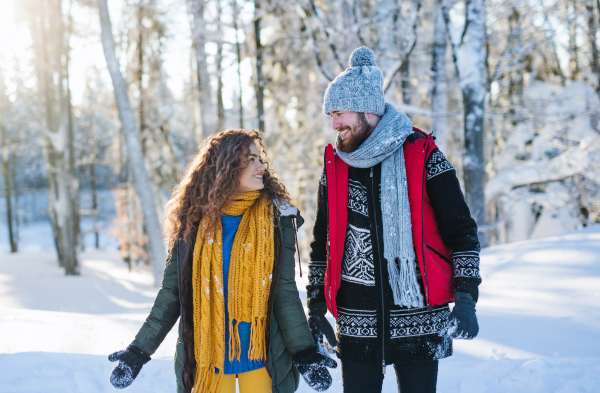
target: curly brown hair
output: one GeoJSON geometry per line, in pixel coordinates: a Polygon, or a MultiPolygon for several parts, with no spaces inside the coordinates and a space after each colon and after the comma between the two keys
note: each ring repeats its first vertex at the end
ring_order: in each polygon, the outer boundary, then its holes
{"type": "Polygon", "coordinates": [[[178,240],[182,239],[187,244],[191,244],[193,233],[202,218],[207,218],[212,230],[216,229],[217,223],[223,214],[219,210],[231,196],[237,192],[242,171],[248,164],[247,156],[250,152],[250,144],[255,143],[260,151],[260,158],[266,168],[263,177],[264,187],[261,191],[261,197],[265,196],[271,201],[286,202],[293,206],[293,201],[285,187],[279,180],[275,171],[270,167],[266,158],[265,145],[260,132],[255,130],[229,129],[212,135],[203,141],[199,152],[187,166],[165,209],[164,228],[164,237],[170,251],[178,240]]]}

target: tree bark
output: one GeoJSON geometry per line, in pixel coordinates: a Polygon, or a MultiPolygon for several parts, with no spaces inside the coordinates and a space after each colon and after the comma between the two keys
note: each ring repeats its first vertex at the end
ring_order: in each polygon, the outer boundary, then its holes
{"type": "Polygon", "coordinates": [[[72,189],[71,191],[73,202],[71,205],[73,220],[74,233],[77,249],[83,250],[83,242],[80,224],[80,205],[79,200],[80,182],[76,172],[77,166],[75,160],[74,128],[71,98],[69,65],[70,63],[70,39],[73,29],[73,22],[71,8],[74,0],[70,0],[68,18],[69,21],[68,30],[66,38],[64,75],[66,86],[68,112],[69,158],[69,168],[72,181],[71,184],[72,189]]]}
{"type": "Polygon", "coordinates": [[[259,130],[264,131],[265,122],[264,121],[264,105],[263,101],[264,97],[264,81],[262,71],[262,46],[260,34],[261,34],[261,23],[262,17],[260,0],[254,0],[255,11],[254,20],[255,45],[256,47],[256,91],[257,111],[259,130]]]}
{"type": "Polygon", "coordinates": [[[376,26],[377,32],[377,51],[383,55],[378,61],[378,65],[382,70],[386,70],[391,67],[393,58],[389,55],[400,51],[397,49],[402,47],[400,46],[396,47],[395,36],[396,18],[394,17],[400,14],[394,11],[396,7],[395,0],[377,0],[375,5],[376,9],[375,13],[377,20],[376,26]]]}
{"type": "Polygon", "coordinates": [[[222,9],[221,2],[222,1],[218,0],[216,5],[217,7],[217,21],[219,38],[217,44],[217,53],[215,61],[216,66],[217,86],[217,131],[220,131],[224,129],[225,119],[225,115],[223,99],[223,86],[222,65],[223,39],[223,35],[221,25],[221,19],[222,9]]]}
{"type": "MultiPolygon", "coordinates": [[[[596,16],[594,6],[592,2],[589,0],[586,5],[588,32],[588,39],[591,51],[591,61],[590,65],[593,73],[596,79],[595,84],[595,90],[597,94],[600,94],[600,62],[598,46],[596,41],[597,31],[596,16]]],[[[599,130],[598,122],[600,117],[596,111],[591,116],[590,120],[592,128],[597,131],[599,130]]]]}
{"type": "Polygon", "coordinates": [[[411,89],[412,89],[410,81],[410,56],[407,56],[400,69],[401,79],[401,93],[402,91],[403,104],[407,105],[411,104],[412,97],[412,93],[411,89]]]}
{"type": "Polygon", "coordinates": [[[593,3],[588,0],[588,2],[586,5],[587,16],[588,34],[588,39],[591,51],[591,67],[592,71],[596,78],[596,84],[595,88],[597,93],[600,93],[600,60],[598,47],[596,39],[597,33],[596,15],[593,3]]]}
{"type": "Polygon", "coordinates": [[[446,54],[448,42],[448,37],[444,20],[443,11],[443,0],[437,0],[435,7],[434,38],[432,54],[432,73],[433,77],[432,100],[432,111],[439,116],[432,117],[432,132],[436,137],[436,144],[442,152],[446,152],[447,138],[447,118],[438,115],[447,112],[448,105],[446,71],[446,54]]]}
{"type": "Polygon", "coordinates": [[[95,167],[96,155],[94,154],[92,158],[92,161],[90,165],[90,174],[92,197],[92,202],[93,226],[93,230],[95,237],[95,248],[99,250],[99,237],[98,218],[99,214],[98,214],[97,191],[97,183],[95,167]]]}
{"type": "Polygon", "coordinates": [[[574,0],[570,0],[567,5],[569,40],[570,71],[571,76],[571,80],[576,80],[579,76],[581,70],[580,70],[578,58],[578,46],[576,40],[577,33],[576,30],[577,24],[576,20],[577,16],[576,2],[574,0]]]}
{"type": "Polygon", "coordinates": [[[243,103],[242,90],[241,67],[241,53],[240,42],[238,32],[238,14],[239,14],[237,5],[236,0],[232,0],[233,12],[233,21],[235,32],[236,40],[237,62],[238,83],[239,89],[239,125],[240,129],[244,129],[243,112],[243,103]]]}
{"type": "Polygon", "coordinates": [[[32,36],[36,53],[38,79],[44,103],[45,117],[45,134],[43,150],[46,166],[49,192],[48,211],[53,230],[59,265],[64,267],[67,275],[79,275],[77,242],[75,230],[74,205],[75,201],[73,191],[77,186],[71,172],[69,109],[69,93],[65,89],[65,70],[62,57],[68,52],[66,45],[61,0],[30,2],[32,36]]]}
{"type": "Polygon", "coordinates": [[[204,17],[204,10],[205,0],[189,0],[189,9],[193,19],[192,34],[196,63],[196,69],[198,81],[199,100],[202,132],[201,140],[215,132],[215,121],[214,108],[212,100],[212,90],[210,84],[210,77],[207,66],[206,58],[205,43],[207,42],[206,35],[206,23],[204,17]]]}
{"type": "MultiPolygon", "coordinates": [[[[513,67],[513,69],[508,70],[510,106],[509,112],[511,119],[512,125],[515,126],[522,121],[520,112],[523,105],[524,75],[523,63],[521,61],[513,67]]],[[[521,46],[521,29],[520,22],[521,16],[516,7],[513,7],[512,12],[508,19],[509,29],[509,41],[512,46],[521,46]]]]}
{"type": "MultiPolygon", "coordinates": [[[[484,194],[485,172],[483,137],[485,86],[485,25],[485,11],[484,0],[470,0],[465,3],[466,12],[464,28],[460,36],[454,36],[448,9],[444,8],[444,18],[446,22],[447,30],[452,42],[455,65],[458,75],[463,98],[465,154],[463,160],[464,181],[466,201],[477,224],[481,228],[485,223],[485,199],[484,194]]],[[[484,231],[479,231],[479,239],[482,247],[488,246],[484,231]]]]}
{"type": "Polygon", "coordinates": [[[4,174],[4,178],[6,197],[6,207],[9,241],[11,253],[15,253],[18,251],[13,226],[12,190],[11,183],[10,152],[8,135],[6,129],[6,122],[5,109],[6,101],[4,93],[5,88],[3,76],[0,73],[0,140],[2,147],[2,166],[4,174]]]}
{"type": "Polygon", "coordinates": [[[113,84],[116,102],[128,152],[129,166],[132,172],[136,191],[141,203],[145,226],[149,241],[150,257],[153,267],[156,286],[160,285],[165,264],[165,250],[162,244],[162,233],[158,218],[153,189],[149,174],[145,167],[141,144],[139,138],[139,134],[127,92],[127,86],[119,67],[119,63],[115,53],[115,46],[111,29],[111,24],[106,0],[98,0],[99,13],[101,26],[102,43],[105,56],[113,84]]]}

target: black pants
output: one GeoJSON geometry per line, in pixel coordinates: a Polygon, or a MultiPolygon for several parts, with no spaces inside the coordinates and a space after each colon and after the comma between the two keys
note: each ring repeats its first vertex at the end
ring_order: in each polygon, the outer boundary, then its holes
{"type": "MultiPolygon", "coordinates": [[[[394,364],[399,393],[435,393],[436,389],[438,369],[438,360],[433,361],[428,361],[412,363],[394,364]]],[[[382,366],[374,364],[350,361],[341,361],[342,380],[344,389],[344,393],[381,393],[384,376],[382,372],[382,366]]]]}

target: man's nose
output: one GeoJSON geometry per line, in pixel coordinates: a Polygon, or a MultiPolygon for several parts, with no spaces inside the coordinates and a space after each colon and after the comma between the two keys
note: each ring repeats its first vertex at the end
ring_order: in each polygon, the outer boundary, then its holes
{"type": "Polygon", "coordinates": [[[337,130],[341,125],[341,123],[335,119],[332,119],[332,125],[333,129],[337,130]]]}

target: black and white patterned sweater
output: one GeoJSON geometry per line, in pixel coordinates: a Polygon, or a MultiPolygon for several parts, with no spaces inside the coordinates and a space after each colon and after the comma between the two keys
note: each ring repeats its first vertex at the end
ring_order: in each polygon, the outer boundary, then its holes
{"type": "MultiPolygon", "coordinates": [[[[383,257],[383,230],[380,199],[381,163],[371,168],[349,168],[348,222],[342,266],[341,285],[337,294],[338,318],[336,322],[338,343],[337,354],[339,359],[380,364],[407,363],[445,358],[452,354],[452,340],[446,335],[438,335],[445,326],[450,313],[448,305],[408,309],[395,305],[388,275],[387,262],[383,257]]],[[[479,243],[477,237],[477,228],[466,204],[454,169],[439,150],[435,149],[428,158],[426,190],[437,218],[442,239],[453,251],[454,276],[453,281],[456,290],[470,293],[476,301],[481,280],[479,273],[479,243]]],[[[324,290],[324,279],[326,268],[327,212],[327,185],[324,171],[319,184],[317,213],[311,246],[307,292],[307,304],[325,303],[324,290]]],[[[417,266],[417,277],[424,295],[423,281],[417,266]]]]}

